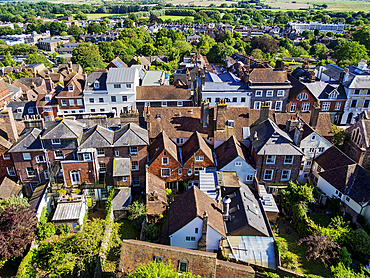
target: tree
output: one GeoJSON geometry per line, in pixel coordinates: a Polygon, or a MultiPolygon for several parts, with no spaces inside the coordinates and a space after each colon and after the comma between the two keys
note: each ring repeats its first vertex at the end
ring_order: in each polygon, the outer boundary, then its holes
{"type": "Polygon", "coordinates": [[[106,61],[110,61],[114,59],[115,57],[113,56],[115,56],[113,52],[113,48],[111,44],[110,43],[105,41],[98,42],[99,52],[102,58],[106,61]]]}
{"type": "Polygon", "coordinates": [[[42,63],[47,67],[51,67],[52,65],[48,60],[43,54],[30,54],[25,61],[25,63],[30,64],[42,63]]]}
{"type": "Polygon", "coordinates": [[[350,135],[343,129],[339,129],[336,125],[332,125],[333,133],[334,134],[332,143],[337,147],[341,149],[343,146],[343,144],[350,140],[350,135]]]}
{"type": "Polygon", "coordinates": [[[334,278],[364,278],[368,276],[365,274],[363,269],[361,269],[361,271],[357,273],[352,270],[348,267],[346,267],[343,263],[339,263],[336,267],[332,266],[331,269],[334,278]]]}
{"type": "Polygon", "coordinates": [[[68,34],[73,36],[77,41],[79,37],[82,32],[82,29],[76,25],[74,24],[73,24],[68,28],[67,32],[68,34]]]}
{"type": "Polygon", "coordinates": [[[235,50],[233,47],[229,46],[225,46],[225,44],[221,43],[217,43],[217,44],[213,46],[210,50],[207,55],[208,60],[213,63],[220,63],[227,57],[225,56],[230,56],[231,54],[235,52],[235,50]]]}
{"type": "Polygon", "coordinates": [[[254,59],[261,60],[264,58],[263,55],[263,54],[262,50],[258,49],[253,49],[251,53],[251,57],[252,55],[254,59]]]}
{"type": "Polygon", "coordinates": [[[355,252],[360,253],[363,255],[369,254],[370,246],[370,236],[362,229],[358,229],[356,230],[352,230],[349,234],[347,243],[351,250],[355,252]]]}
{"type": "MultiPolygon", "coordinates": [[[[129,274],[124,277],[128,278],[178,278],[179,276],[179,271],[177,271],[171,263],[165,264],[162,262],[149,262],[149,263],[141,265],[136,268],[135,272],[129,274]]],[[[193,275],[190,273],[182,273],[181,277],[192,278],[200,277],[198,276],[193,275]]]]}
{"type": "Polygon", "coordinates": [[[85,69],[88,67],[93,68],[97,68],[101,66],[102,60],[102,59],[96,45],[95,45],[91,43],[81,43],[73,50],[72,55],[72,62],[78,64],[79,64],[85,69]]]}
{"type": "Polygon", "coordinates": [[[289,50],[289,51],[293,58],[294,57],[307,56],[308,54],[308,52],[301,46],[292,46],[289,50]]]}
{"type": "Polygon", "coordinates": [[[277,40],[262,36],[260,37],[254,37],[252,40],[251,45],[252,49],[259,49],[264,53],[276,54],[278,50],[279,46],[278,47],[278,42],[277,40]]]}
{"type": "Polygon", "coordinates": [[[364,27],[355,31],[352,36],[353,40],[356,41],[365,46],[368,51],[370,51],[370,29],[368,26],[364,26],[364,27]]]}
{"type": "Polygon", "coordinates": [[[28,206],[28,200],[26,198],[22,198],[12,195],[14,196],[8,197],[10,198],[0,200],[0,210],[3,209],[4,209],[12,205],[15,205],[28,206]]]}
{"type": "Polygon", "coordinates": [[[0,258],[6,259],[10,259],[23,256],[24,252],[29,244],[36,238],[35,232],[37,227],[37,221],[36,214],[32,208],[28,206],[14,204],[4,208],[0,209],[0,258]]]}
{"type": "Polygon", "coordinates": [[[306,238],[300,239],[297,244],[298,246],[303,243],[307,246],[306,255],[306,259],[309,260],[313,259],[315,260],[319,260],[324,263],[326,267],[334,262],[333,260],[338,259],[338,254],[337,249],[340,248],[339,244],[332,241],[327,236],[323,236],[311,235],[306,238]]]}
{"type": "Polygon", "coordinates": [[[313,186],[306,183],[295,183],[291,181],[289,181],[287,189],[282,189],[281,191],[281,195],[286,204],[290,206],[301,203],[306,204],[314,202],[313,193],[314,188],[313,186]]]}
{"type": "Polygon", "coordinates": [[[149,43],[145,43],[147,44],[144,44],[142,48],[141,48],[139,52],[143,55],[146,56],[153,56],[155,53],[157,49],[155,48],[153,44],[149,43]]]}
{"type": "Polygon", "coordinates": [[[365,46],[356,41],[348,41],[343,44],[339,46],[337,50],[334,53],[333,58],[338,59],[338,63],[340,63],[346,61],[351,64],[355,64],[357,65],[360,60],[364,59],[368,60],[367,50],[365,46]]]}
{"type": "Polygon", "coordinates": [[[310,50],[310,54],[317,58],[321,59],[325,59],[326,55],[326,54],[329,50],[326,46],[326,45],[321,43],[317,43],[312,46],[310,50]]]}
{"type": "Polygon", "coordinates": [[[48,222],[47,223],[48,217],[48,213],[46,209],[46,207],[44,207],[41,214],[37,229],[37,236],[40,241],[55,235],[56,231],[54,223],[48,222]]]}

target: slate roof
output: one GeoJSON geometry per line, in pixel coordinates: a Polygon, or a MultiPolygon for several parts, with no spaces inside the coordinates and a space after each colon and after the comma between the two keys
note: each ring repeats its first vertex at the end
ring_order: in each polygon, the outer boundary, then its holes
{"type": "Polygon", "coordinates": [[[7,105],[7,107],[11,108],[13,113],[14,119],[19,120],[23,120],[23,118],[27,115],[36,115],[36,102],[34,101],[10,101],[7,105]],[[22,113],[18,113],[17,110],[18,108],[22,108],[23,109],[22,113]],[[33,108],[33,113],[29,113],[28,110],[29,108],[33,108]]]}
{"type": "Polygon", "coordinates": [[[211,148],[201,136],[198,132],[194,132],[190,138],[183,145],[181,149],[182,149],[182,161],[184,165],[198,150],[200,150],[214,163],[213,153],[211,148]]]}
{"type": "Polygon", "coordinates": [[[106,68],[108,69],[111,68],[126,68],[129,66],[124,62],[118,57],[117,57],[111,61],[106,68]]]}
{"type": "Polygon", "coordinates": [[[83,91],[85,83],[85,79],[84,75],[77,73],[73,73],[73,75],[74,76],[65,78],[64,88],[63,89],[57,96],[58,97],[71,97],[82,96],[83,91]],[[69,91],[68,88],[68,87],[72,87],[71,86],[75,87],[73,91],[69,91]]]}
{"type": "Polygon", "coordinates": [[[341,192],[349,197],[361,205],[366,203],[370,201],[370,189],[369,184],[370,176],[370,172],[357,164],[353,164],[351,165],[347,165],[337,168],[320,172],[319,175],[341,192]]]}
{"type": "Polygon", "coordinates": [[[17,183],[5,176],[0,184],[0,199],[6,199],[14,195],[14,196],[18,196],[21,190],[22,190],[22,186],[18,185],[17,183]]]}
{"type": "Polygon", "coordinates": [[[248,156],[248,152],[246,148],[241,144],[238,142],[235,136],[231,136],[229,139],[216,148],[215,152],[216,156],[217,164],[217,169],[220,170],[231,162],[238,157],[240,157],[247,163],[253,167],[251,162],[248,156]]]}
{"type": "Polygon", "coordinates": [[[136,88],[136,100],[138,101],[155,100],[187,100],[191,99],[191,91],[186,88],[186,89],[182,88],[178,88],[174,86],[160,85],[162,86],[140,86],[136,88]]]}
{"type": "Polygon", "coordinates": [[[29,88],[32,88],[33,84],[35,87],[39,87],[43,86],[46,91],[45,83],[44,79],[43,79],[39,77],[33,77],[31,78],[24,78],[16,79],[15,82],[17,81],[21,83],[29,88]]]}
{"type": "Polygon", "coordinates": [[[330,99],[330,100],[334,100],[338,99],[339,100],[343,99],[343,100],[347,99],[345,92],[342,86],[338,86],[330,84],[321,81],[317,81],[315,82],[302,82],[302,83],[312,94],[316,99],[321,100],[329,100],[329,92],[330,93],[335,90],[339,93],[336,99],[330,99]]]}
{"type": "Polygon", "coordinates": [[[208,215],[208,225],[220,234],[226,236],[223,218],[221,205],[216,202],[209,197],[199,189],[195,186],[193,186],[173,202],[170,205],[168,220],[169,222],[169,236],[182,228],[197,217],[203,219],[204,212],[206,211],[208,215]]]}
{"type": "Polygon", "coordinates": [[[340,75],[344,70],[344,69],[332,64],[329,64],[324,66],[325,69],[323,71],[324,74],[328,76],[337,81],[341,80],[340,79],[340,75]]]}
{"type": "Polygon", "coordinates": [[[356,162],[350,158],[343,152],[335,146],[331,146],[330,148],[326,150],[326,151],[315,158],[315,162],[319,164],[325,171],[342,167],[356,164],[356,162]]]}
{"type": "Polygon", "coordinates": [[[248,236],[269,236],[269,232],[267,227],[258,201],[253,194],[249,188],[249,187],[243,184],[240,184],[240,187],[235,190],[227,195],[231,198],[230,209],[230,216],[233,221],[225,221],[227,234],[234,234],[248,236]],[[244,234],[240,234],[242,229],[246,228],[244,234]]]}
{"type": "Polygon", "coordinates": [[[370,75],[357,75],[343,84],[344,86],[350,89],[366,89],[370,88],[370,75]]]}
{"type": "Polygon", "coordinates": [[[83,135],[80,146],[80,148],[99,148],[110,147],[113,145],[114,131],[99,125],[97,125],[92,128],[84,132],[83,135]]]}
{"type": "Polygon", "coordinates": [[[227,72],[222,74],[217,75],[213,73],[207,72],[209,73],[205,73],[205,83],[202,89],[202,92],[212,92],[216,91],[219,92],[226,91],[224,92],[237,91],[245,91],[248,89],[247,85],[232,73],[227,72]]]}
{"type": "Polygon", "coordinates": [[[21,152],[38,151],[42,151],[43,149],[39,137],[42,132],[41,130],[37,128],[33,128],[21,136],[16,143],[14,143],[12,147],[12,148],[8,151],[12,153],[15,152],[21,152]]]}
{"type": "Polygon", "coordinates": [[[133,83],[136,81],[134,80],[138,78],[138,72],[136,68],[110,68],[108,74],[106,83],[133,83]]]}
{"type": "Polygon", "coordinates": [[[103,91],[107,90],[106,82],[108,73],[106,72],[94,72],[87,75],[85,85],[84,90],[89,92],[92,91],[103,91]],[[98,81],[99,83],[99,87],[98,89],[94,88],[94,82],[95,82],[98,81]]]}
{"type": "Polygon", "coordinates": [[[114,193],[112,201],[112,210],[114,211],[129,210],[128,206],[130,205],[131,201],[131,188],[129,187],[120,187],[122,188],[118,188],[114,189],[114,193]]]}
{"type": "Polygon", "coordinates": [[[131,170],[131,165],[130,158],[114,158],[113,161],[113,177],[119,177],[130,176],[131,170]]]}
{"type": "Polygon", "coordinates": [[[62,119],[61,121],[57,121],[53,123],[50,127],[46,129],[44,133],[41,137],[42,140],[55,139],[77,139],[81,140],[83,133],[83,125],[80,123],[74,120],[68,119],[62,119]]]}
{"type": "Polygon", "coordinates": [[[254,68],[250,74],[249,77],[249,81],[252,86],[256,83],[270,83],[268,84],[275,83],[283,83],[289,85],[290,83],[287,76],[287,72],[279,70],[267,68],[254,68]]]}
{"type": "Polygon", "coordinates": [[[61,221],[76,220],[80,218],[81,211],[83,208],[83,202],[68,202],[64,203],[60,202],[61,203],[58,203],[52,219],[52,221],[61,221]]]}
{"type": "Polygon", "coordinates": [[[114,146],[144,146],[149,144],[149,142],[148,133],[146,129],[144,129],[133,123],[128,123],[123,126],[119,129],[114,132],[114,146]]]}
{"type": "Polygon", "coordinates": [[[266,154],[271,155],[304,155],[298,147],[294,146],[293,141],[289,135],[284,131],[279,128],[271,119],[268,119],[255,126],[251,127],[251,136],[253,140],[252,143],[254,149],[258,155],[262,155],[266,154]],[[257,135],[257,139],[254,138],[255,134],[257,135]]]}
{"type": "Polygon", "coordinates": [[[180,162],[177,150],[177,147],[175,143],[170,139],[169,138],[165,132],[166,131],[163,131],[159,133],[154,141],[150,146],[148,150],[149,158],[149,164],[151,164],[160,154],[163,150],[165,150],[175,159],[180,162]]]}

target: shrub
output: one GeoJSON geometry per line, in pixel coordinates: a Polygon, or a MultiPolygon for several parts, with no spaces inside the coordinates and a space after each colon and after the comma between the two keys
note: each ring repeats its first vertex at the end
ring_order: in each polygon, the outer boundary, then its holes
{"type": "Polygon", "coordinates": [[[22,260],[18,268],[17,275],[16,273],[16,278],[30,278],[37,277],[38,271],[34,268],[33,263],[33,262],[37,253],[36,249],[33,249],[28,252],[28,253],[22,260]]]}
{"type": "Polygon", "coordinates": [[[151,223],[152,224],[148,224],[144,227],[144,231],[146,240],[151,241],[151,242],[157,240],[160,234],[160,228],[157,224],[151,223]]]}
{"type": "Polygon", "coordinates": [[[63,235],[67,234],[71,232],[71,230],[69,226],[65,224],[63,224],[59,226],[58,229],[58,233],[63,235]]]}
{"type": "Polygon", "coordinates": [[[351,249],[355,252],[362,253],[360,254],[365,255],[369,253],[370,247],[370,236],[362,229],[356,229],[358,230],[353,230],[349,233],[348,238],[348,243],[351,249]]]}

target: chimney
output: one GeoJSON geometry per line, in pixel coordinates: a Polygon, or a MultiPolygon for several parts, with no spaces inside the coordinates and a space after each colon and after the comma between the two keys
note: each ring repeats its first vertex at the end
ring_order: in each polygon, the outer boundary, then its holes
{"type": "Polygon", "coordinates": [[[72,61],[69,61],[68,64],[69,69],[72,71],[73,68],[72,67],[73,63],[72,65],[72,61]]]}
{"type": "Polygon", "coordinates": [[[209,104],[208,100],[204,101],[202,99],[201,108],[201,117],[200,121],[203,126],[203,128],[207,128],[207,127],[209,123],[209,104]]]}
{"type": "Polygon", "coordinates": [[[207,236],[208,220],[208,216],[207,211],[204,211],[203,218],[202,235],[198,242],[198,250],[202,251],[206,251],[207,243],[207,239],[206,241],[207,236]]]}
{"type": "Polygon", "coordinates": [[[130,112],[128,108],[127,107],[127,112],[125,113],[121,111],[120,116],[120,120],[121,126],[122,126],[128,123],[134,123],[138,125],[139,125],[139,113],[136,109],[136,111],[131,110],[130,112]]]}
{"type": "Polygon", "coordinates": [[[3,128],[6,133],[8,137],[8,141],[9,141],[12,143],[17,141],[18,139],[18,134],[15,121],[14,118],[11,108],[7,107],[1,111],[1,114],[4,120],[3,128]]]}
{"type": "Polygon", "coordinates": [[[268,102],[266,102],[261,104],[260,115],[259,122],[263,122],[263,121],[268,119],[269,117],[269,111],[270,107],[268,102]]]}
{"type": "Polygon", "coordinates": [[[204,71],[201,77],[201,87],[203,90],[203,88],[205,84],[205,74],[204,71]]]}
{"type": "Polygon", "coordinates": [[[311,77],[311,81],[314,82],[315,82],[316,78],[315,73],[313,70],[310,75],[311,77]]]}
{"type": "Polygon", "coordinates": [[[31,116],[33,117],[24,119],[23,123],[25,124],[25,130],[27,131],[32,129],[33,128],[37,128],[41,130],[43,130],[45,128],[44,123],[44,119],[40,116],[31,116]]]}
{"type": "Polygon", "coordinates": [[[229,215],[231,199],[228,197],[224,197],[222,200],[225,205],[225,208],[223,216],[224,220],[224,221],[228,221],[229,219],[229,215]]]}
{"type": "Polygon", "coordinates": [[[302,139],[303,133],[303,124],[300,120],[297,127],[296,125],[294,132],[294,136],[293,140],[295,144],[295,145],[299,147],[302,139]]]}
{"type": "Polygon", "coordinates": [[[309,125],[313,128],[315,129],[316,128],[319,115],[320,111],[320,104],[315,102],[313,106],[313,108],[311,112],[311,115],[309,125]]]}
{"type": "Polygon", "coordinates": [[[296,117],[292,116],[291,115],[291,119],[288,119],[286,123],[285,131],[289,133],[292,130],[296,127],[298,126],[299,122],[299,121],[296,117]]]}
{"type": "Polygon", "coordinates": [[[217,105],[216,125],[216,130],[225,130],[226,117],[227,105],[226,100],[224,99],[220,99],[219,103],[217,105]]]}
{"type": "Polygon", "coordinates": [[[88,118],[88,127],[89,129],[95,126],[95,125],[99,125],[103,127],[107,128],[107,116],[105,115],[90,115],[88,118]]]}

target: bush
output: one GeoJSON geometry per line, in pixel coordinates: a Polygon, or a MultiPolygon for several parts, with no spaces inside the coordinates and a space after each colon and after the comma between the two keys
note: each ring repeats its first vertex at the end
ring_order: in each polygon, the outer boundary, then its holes
{"type": "Polygon", "coordinates": [[[339,262],[340,264],[341,262],[344,266],[349,267],[351,265],[352,261],[351,254],[348,252],[346,247],[342,247],[344,248],[338,250],[339,262]]]}
{"type": "Polygon", "coordinates": [[[144,231],[146,240],[153,242],[153,241],[157,240],[160,234],[160,228],[157,224],[151,223],[153,224],[148,224],[144,227],[144,231]]]}
{"type": "Polygon", "coordinates": [[[114,192],[114,188],[113,187],[109,189],[108,197],[105,205],[105,213],[107,218],[109,218],[109,216],[111,212],[112,203],[113,199],[114,192]]]}
{"type": "Polygon", "coordinates": [[[362,229],[356,229],[358,230],[353,230],[349,233],[348,238],[348,243],[351,249],[355,252],[362,253],[360,254],[365,255],[369,253],[370,247],[370,236],[362,229]]]}
{"type": "Polygon", "coordinates": [[[28,252],[28,253],[22,260],[18,268],[17,275],[16,273],[16,278],[30,278],[37,277],[38,271],[34,268],[33,263],[34,260],[37,252],[36,249],[33,249],[28,252]]]}
{"type": "Polygon", "coordinates": [[[64,235],[70,233],[71,231],[70,227],[68,225],[64,224],[63,224],[59,226],[58,229],[58,234],[64,235]]]}

